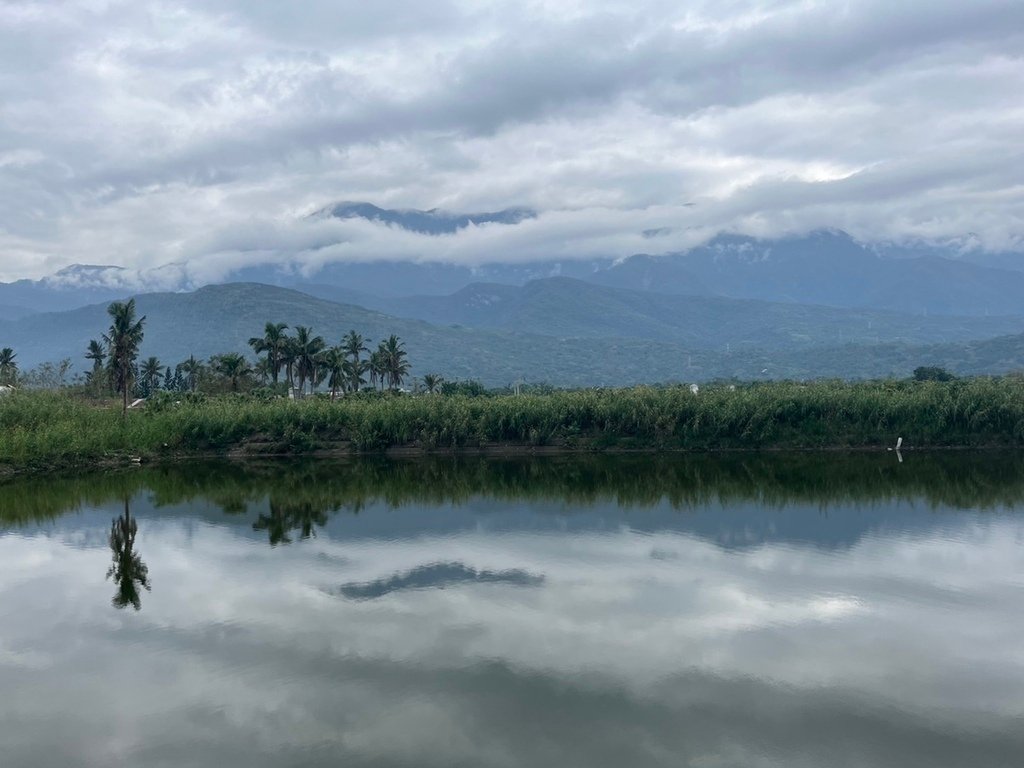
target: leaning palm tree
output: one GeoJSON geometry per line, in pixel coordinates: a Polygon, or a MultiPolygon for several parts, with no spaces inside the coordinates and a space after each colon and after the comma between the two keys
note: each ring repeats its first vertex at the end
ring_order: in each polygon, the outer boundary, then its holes
{"type": "Polygon", "coordinates": [[[12,385],[16,383],[18,368],[15,359],[17,355],[11,347],[6,347],[0,350],[0,385],[12,385]]]}
{"type": "Polygon", "coordinates": [[[278,383],[280,371],[284,364],[284,353],[286,349],[288,338],[286,332],[288,325],[284,323],[276,323],[266,322],[263,337],[253,337],[249,339],[249,344],[257,354],[265,353],[268,364],[268,369],[275,385],[278,383]]]}
{"type": "Polygon", "coordinates": [[[439,387],[443,384],[444,380],[441,375],[428,373],[423,375],[423,383],[427,390],[428,394],[434,394],[439,387]]]}
{"type": "Polygon", "coordinates": [[[141,367],[140,374],[141,380],[147,391],[151,393],[158,389],[163,367],[158,358],[152,356],[144,361],[141,367]]]}
{"type": "Polygon", "coordinates": [[[215,358],[215,368],[218,374],[228,380],[232,392],[237,392],[239,388],[239,383],[251,374],[252,370],[250,365],[243,356],[237,353],[226,353],[215,358]]]}
{"type": "Polygon", "coordinates": [[[136,374],[135,363],[143,336],[144,317],[135,320],[135,300],[131,299],[127,302],[113,302],[107,310],[112,322],[108,333],[102,337],[108,348],[109,366],[116,389],[122,393],[123,403],[123,415],[127,412],[129,393],[134,384],[136,374]]]}
{"type": "Polygon", "coordinates": [[[305,326],[297,326],[295,330],[294,345],[295,360],[294,365],[299,382],[299,390],[300,394],[304,393],[305,383],[308,379],[311,383],[311,391],[316,381],[318,357],[325,347],[324,339],[319,336],[313,336],[311,329],[305,326]]]}

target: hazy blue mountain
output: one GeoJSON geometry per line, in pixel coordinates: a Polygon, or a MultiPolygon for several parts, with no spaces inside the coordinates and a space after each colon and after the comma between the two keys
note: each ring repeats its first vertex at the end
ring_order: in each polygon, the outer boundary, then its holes
{"type": "Polygon", "coordinates": [[[0,311],[0,319],[10,319],[23,309],[21,316],[35,312],[63,311],[93,303],[113,300],[127,293],[125,286],[118,283],[117,275],[124,272],[119,266],[73,265],[41,280],[21,280],[10,283],[0,283],[0,306],[10,308],[10,312],[0,311]]]}
{"type": "Polygon", "coordinates": [[[917,248],[912,255],[900,247],[867,247],[841,232],[817,232],[806,236],[776,240],[761,240],[737,236],[719,236],[706,245],[683,254],[657,257],[636,256],[590,278],[607,284],[681,293],[705,292],[726,297],[883,309],[912,313],[975,315],[1024,314],[1024,273],[984,266],[939,255],[924,255],[927,251],[917,248]]]}
{"type": "Polygon", "coordinates": [[[535,218],[536,212],[527,208],[509,208],[494,212],[474,213],[461,213],[444,211],[439,209],[422,210],[410,209],[384,209],[366,202],[342,202],[325,209],[321,214],[326,213],[336,218],[359,218],[394,225],[406,230],[431,235],[451,234],[470,225],[479,225],[492,223],[515,225],[526,219],[535,218]]]}
{"type": "Polygon", "coordinates": [[[22,318],[34,314],[34,310],[18,305],[4,305],[0,304],[0,320],[9,320],[22,318]]]}
{"type": "MultiPolygon", "coordinates": [[[[521,264],[501,260],[501,254],[487,254],[497,261],[476,267],[402,261],[330,264],[311,277],[299,277],[283,265],[270,264],[244,268],[230,276],[230,282],[262,282],[367,305],[375,304],[374,297],[447,296],[481,283],[519,286],[549,277],[569,277],[608,287],[689,296],[707,296],[890,311],[912,314],[982,316],[991,315],[1024,315],[1024,271],[977,264],[983,253],[957,259],[955,250],[918,244],[867,246],[841,232],[828,231],[770,241],[725,234],[686,253],[658,256],[639,254],[626,259],[552,260],[521,264]]],[[[132,275],[116,267],[74,266],[42,280],[0,284],[0,306],[53,312],[110,300],[128,291],[132,275]]],[[[437,236],[474,224],[499,223],[510,227],[535,214],[525,208],[478,214],[390,210],[363,203],[344,203],[325,210],[322,215],[357,216],[437,236]]],[[[1004,262],[1024,259],[1024,254],[991,254],[1004,262]]],[[[477,320],[476,325],[500,326],[501,322],[477,320]]]]}
{"type": "MultiPolygon", "coordinates": [[[[394,332],[406,342],[415,375],[436,371],[449,378],[475,378],[495,387],[518,380],[545,381],[564,386],[599,386],[736,377],[743,379],[833,376],[851,378],[887,375],[906,376],[918,365],[937,364],[962,373],[1001,373],[1024,368],[1024,333],[979,341],[923,345],[896,343],[870,345],[846,344],[777,350],[764,345],[742,345],[727,350],[670,341],[595,337],[574,338],[513,331],[440,326],[322,300],[289,289],[253,284],[234,284],[204,288],[191,293],[146,294],[138,297],[139,312],[147,316],[143,356],[155,355],[171,365],[193,354],[200,358],[231,350],[251,354],[246,342],[269,320],[308,325],[335,344],[351,328],[377,341],[394,332]]],[[[49,360],[71,358],[79,372],[88,368],[83,356],[90,338],[99,338],[108,325],[105,303],[58,313],[43,313],[19,320],[0,321],[0,345],[14,347],[24,368],[49,360]]]]}
{"type": "Polygon", "coordinates": [[[563,277],[532,281],[523,286],[475,283],[449,296],[374,297],[325,286],[309,286],[306,290],[328,300],[357,302],[392,315],[423,320],[438,325],[457,325],[565,337],[606,338],[633,338],[672,342],[699,349],[751,346],[782,349],[877,341],[916,343],[971,340],[1024,331],[1024,317],[961,317],[910,315],[876,310],[853,309],[701,296],[684,296],[613,288],[563,277]]]}
{"type": "Polygon", "coordinates": [[[511,285],[522,285],[532,280],[561,275],[584,278],[611,264],[610,260],[605,264],[594,262],[538,262],[526,264],[490,264],[473,268],[447,264],[398,262],[349,263],[327,265],[310,279],[270,282],[306,291],[322,286],[329,288],[340,287],[358,294],[382,297],[402,297],[410,295],[448,295],[475,283],[484,282],[511,285]]]}
{"type": "MultiPolygon", "coordinates": [[[[415,375],[438,371],[450,379],[475,377],[490,385],[505,385],[521,378],[532,381],[553,381],[567,385],[606,385],[678,378],[680,361],[686,358],[684,349],[669,350],[651,341],[563,340],[527,334],[433,326],[423,322],[386,316],[366,309],[324,301],[287,289],[255,284],[233,284],[203,288],[191,293],[145,294],[137,297],[139,312],[147,317],[142,356],[157,355],[163,362],[173,364],[193,354],[200,358],[232,350],[252,355],[246,340],[260,333],[267,320],[308,325],[335,344],[349,329],[356,329],[375,342],[394,332],[405,341],[415,375]]],[[[109,324],[105,305],[93,305],[62,313],[43,313],[24,320],[0,322],[0,343],[14,347],[24,369],[44,361],[71,358],[80,372],[88,366],[83,356],[90,339],[99,337],[109,324]]]]}

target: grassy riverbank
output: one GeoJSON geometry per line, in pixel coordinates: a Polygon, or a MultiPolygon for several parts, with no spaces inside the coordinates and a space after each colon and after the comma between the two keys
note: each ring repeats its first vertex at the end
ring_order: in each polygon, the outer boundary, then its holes
{"type": "Polygon", "coordinates": [[[226,397],[130,412],[125,419],[115,408],[98,407],[60,392],[17,393],[0,399],[0,465],[10,469],[51,468],[164,457],[240,452],[301,454],[322,451],[369,453],[391,450],[424,451],[541,448],[572,450],[662,450],[862,448],[891,446],[900,435],[910,447],[1024,446],[1024,380],[1012,377],[945,382],[777,383],[738,387],[706,387],[695,396],[686,387],[577,391],[515,397],[426,396],[340,400],[272,401],[226,397]]]}

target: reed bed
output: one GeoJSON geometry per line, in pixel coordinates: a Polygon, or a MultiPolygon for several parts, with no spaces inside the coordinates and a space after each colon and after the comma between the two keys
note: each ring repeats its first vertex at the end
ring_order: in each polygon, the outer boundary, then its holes
{"type": "Polygon", "coordinates": [[[0,399],[0,465],[15,468],[76,466],[138,458],[227,453],[237,448],[253,452],[302,454],[327,449],[367,454],[399,448],[430,451],[473,449],[490,446],[543,447],[596,451],[614,449],[670,450],[867,448],[892,446],[900,435],[908,447],[1007,447],[1024,445],[1024,380],[1008,377],[961,380],[951,382],[773,383],[736,387],[705,387],[696,395],[684,387],[560,391],[541,395],[478,397],[425,395],[331,401],[321,398],[263,401],[242,397],[221,397],[129,412],[124,418],[116,408],[99,407],[59,392],[16,393],[0,399]]]}

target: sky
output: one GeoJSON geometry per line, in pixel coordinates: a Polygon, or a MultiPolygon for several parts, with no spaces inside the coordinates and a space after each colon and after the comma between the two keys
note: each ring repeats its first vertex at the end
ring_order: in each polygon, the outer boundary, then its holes
{"type": "Polygon", "coordinates": [[[307,273],[330,261],[402,258],[462,263],[603,257],[684,250],[726,230],[768,237],[825,227],[844,229],[863,241],[925,241],[1024,254],[1024,4],[1017,0],[850,0],[839,2],[772,0],[523,0],[375,0],[147,2],[140,0],[0,0],[0,280],[41,277],[74,263],[122,265],[165,283],[219,280],[244,265],[277,264],[307,273]],[[341,200],[368,201],[382,206],[479,211],[526,205],[540,214],[517,225],[485,225],[442,237],[411,234],[377,224],[311,215],[341,200]],[[660,229],[656,243],[642,232],[660,229]]]}

